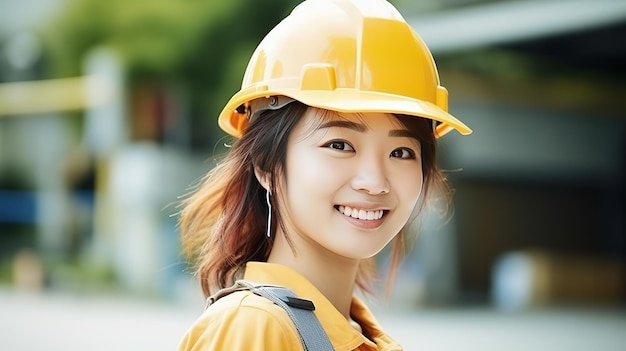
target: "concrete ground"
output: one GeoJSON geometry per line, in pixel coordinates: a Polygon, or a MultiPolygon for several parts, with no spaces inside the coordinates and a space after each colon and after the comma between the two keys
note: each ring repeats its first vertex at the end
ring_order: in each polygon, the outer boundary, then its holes
{"type": "MultiPolygon", "coordinates": [[[[185,303],[139,300],[122,296],[82,295],[63,293],[27,294],[0,288],[0,351],[43,350],[53,351],[104,350],[145,350],[156,351],[175,350],[181,336],[202,310],[202,302],[193,298],[185,303]]],[[[530,311],[518,313],[504,313],[486,309],[423,309],[398,312],[378,312],[380,322],[390,334],[408,350],[464,351],[479,350],[483,351],[496,350],[519,351],[559,350],[576,351],[582,350],[626,351],[626,309],[557,309],[530,311]]]]}

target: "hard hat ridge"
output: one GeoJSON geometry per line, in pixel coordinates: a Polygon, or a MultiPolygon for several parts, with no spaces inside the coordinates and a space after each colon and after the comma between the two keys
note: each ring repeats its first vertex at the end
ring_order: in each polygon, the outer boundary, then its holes
{"type": "Polygon", "coordinates": [[[342,13],[352,18],[358,23],[362,18],[371,17],[386,18],[404,21],[404,18],[396,8],[386,0],[359,0],[355,2],[354,0],[309,0],[301,3],[292,10],[292,14],[297,11],[306,11],[309,7],[325,6],[330,10],[331,6],[335,8],[334,10],[342,13]]]}

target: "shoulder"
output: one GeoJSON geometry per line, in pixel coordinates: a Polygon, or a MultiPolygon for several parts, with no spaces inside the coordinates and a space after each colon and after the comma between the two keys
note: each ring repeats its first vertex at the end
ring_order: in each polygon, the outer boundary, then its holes
{"type": "Polygon", "coordinates": [[[187,332],[180,345],[179,350],[251,350],[302,350],[299,337],[292,321],[283,309],[265,298],[256,295],[248,291],[239,291],[221,298],[206,310],[187,332]]]}

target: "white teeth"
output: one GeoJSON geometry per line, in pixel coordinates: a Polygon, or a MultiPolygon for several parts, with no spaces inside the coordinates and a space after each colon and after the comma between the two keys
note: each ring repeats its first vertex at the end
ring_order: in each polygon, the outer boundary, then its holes
{"type": "Polygon", "coordinates": [[[383,210],[370,211],[366,210],[360,210],[355,208],[351,208],[347,206],[338,206],[339,212],[345,215],[353,218],[357,218],[363,220],[376,220],[382,218],[383,214],[383,210]]]}

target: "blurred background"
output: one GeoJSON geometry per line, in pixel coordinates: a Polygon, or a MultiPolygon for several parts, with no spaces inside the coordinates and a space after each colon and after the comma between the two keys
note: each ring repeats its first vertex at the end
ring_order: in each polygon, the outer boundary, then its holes
{"type": "MultiPolygon", "coordinates": [[[[201,293],[181,255],[176,226],[176,202],[213,164],[228,140],[217,127],[215,118],[229,97],[238,90],[247,60],[262,37],[297,4],[297,0],[178,1],[174,0],[0,0],[0,350],[81,350],[172,349],[204,307],[201,293]]],[[[432,50],[442,83],[450,92],[450,111],[475,130],[465,138],[453,132],[441,140],[440,162],[455,189],[453,218],[446,221],[434,216],[424,222],[414,250],[402,266],[390,301],[371,301],[384,327],[408,349],[626,350],[626,40],[626,1],[616,0],[394,0],[395,4],[432,50]]],[[[383,273],[387,257],[379,258],[383,273]]]]}

